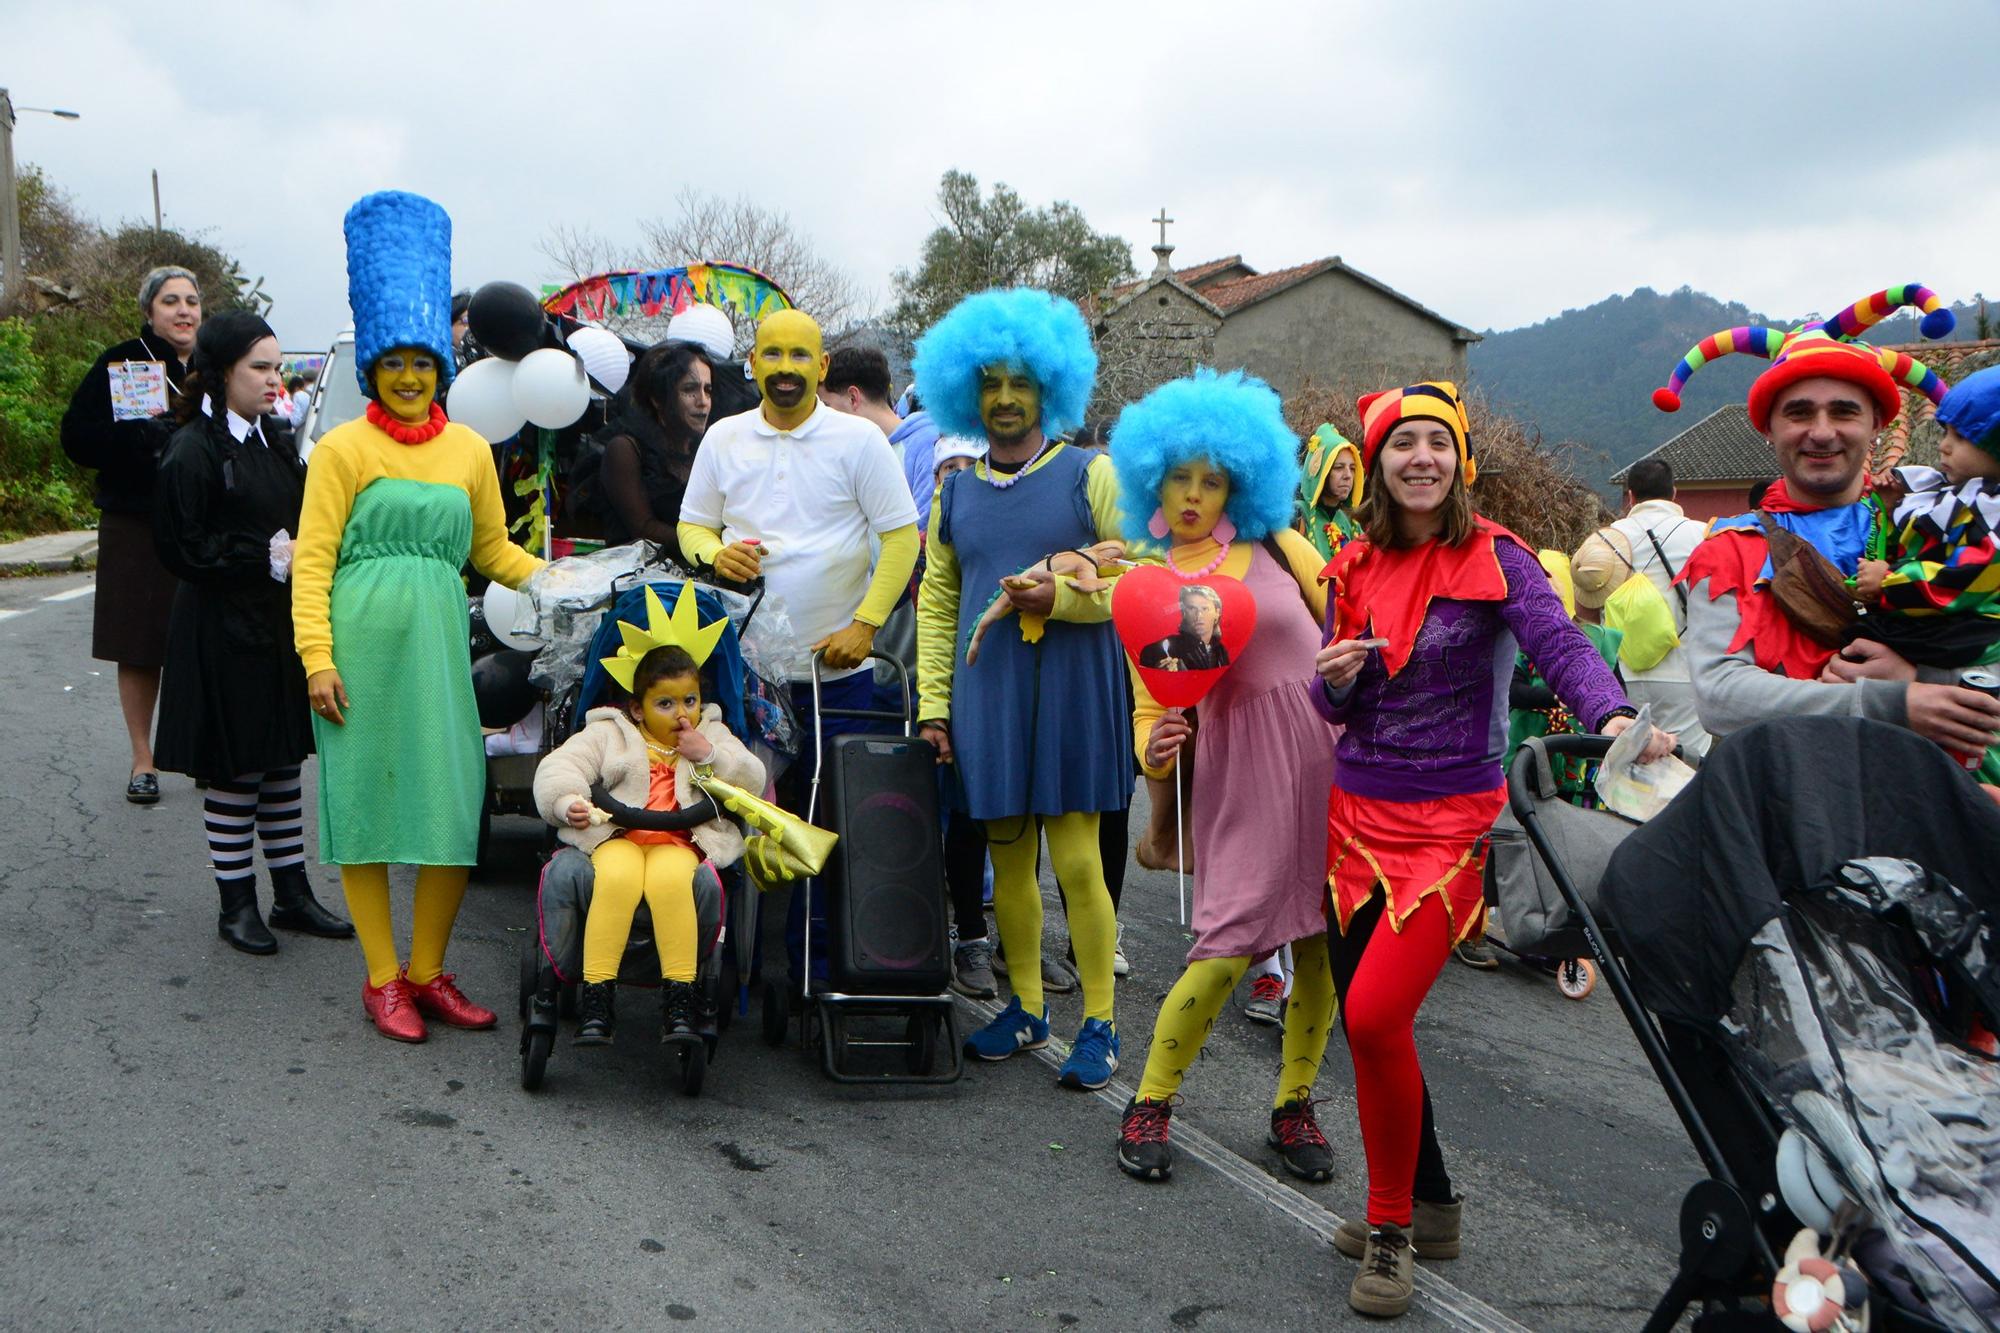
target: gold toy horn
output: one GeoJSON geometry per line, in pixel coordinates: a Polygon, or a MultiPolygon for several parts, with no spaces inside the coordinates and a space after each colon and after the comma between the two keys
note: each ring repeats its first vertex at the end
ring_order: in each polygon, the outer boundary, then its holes
{"type": "Polygon", "coordinates": [[[754,877],[766,886],[820,874],[838,840],[838,836],[718,778],[697,776],[697,786],[763,836],[751,839],[745,855],[754,877]]]}

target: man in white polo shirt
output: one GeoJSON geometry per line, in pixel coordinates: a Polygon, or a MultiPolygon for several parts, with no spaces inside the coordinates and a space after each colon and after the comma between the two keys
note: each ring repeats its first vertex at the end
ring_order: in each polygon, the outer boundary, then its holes
{"type": "MultiPolygon", "coordinates": [[[[822,654],[822,704],[829,709],[868,709],[873,697],[873,674],[865,668],[875,635],[911,579],[919,543],[915,506],[887,437],[871,421],[824,407],[816,391],[828,368],[819,327],[809,316],[791,309],[770,315],[758,327],[750,366],[763,398],[758,409],[711,423],[695,457],[677,528],[683,553],[696,567],[711,566],[722,578],[745,582],[762,574],[769,592],[782,599],[800,642],[822,654]]],[[[794,710],[808,733],[814,722],[808,652],[793,664],[794,710]]],[[[796,976],[803,937],[804,894],[794,894],[789,942],[796,976]]],[[[864,722],[827,718],[825,735],[865,729],[864,722]]]]}

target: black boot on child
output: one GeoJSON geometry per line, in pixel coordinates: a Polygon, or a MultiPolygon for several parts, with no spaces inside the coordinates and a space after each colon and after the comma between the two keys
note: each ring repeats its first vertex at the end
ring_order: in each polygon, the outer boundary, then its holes
{"type": "Polygon", "coordinates": [[[615,1022],[614,982],[607,981],[596,983],[584,983],[579,987],[578,996],[579,1026],[573,1044],[579,1046],[607,1045],[612,1042],[615,1022]]]}
{"type": "Polygon", "coordinates": [[[255,955],[268,955],[277,952],[278,945],[259,913],[255,878],[217,880],[220,897],[218,932],[221,938],[237,950],[255,955]]]}
{"type": "Polygon", "coordinates": [[[690,982],[669,980],[662,983],[662,1041],[670,1044],[700,1039],[697,1027],[697,996],[694,984],[690,982]]]}

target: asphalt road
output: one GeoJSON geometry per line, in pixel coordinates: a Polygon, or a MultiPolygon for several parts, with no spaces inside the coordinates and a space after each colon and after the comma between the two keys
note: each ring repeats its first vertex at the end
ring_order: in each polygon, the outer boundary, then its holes
{"type": "MultiPolygon", "coordinates": [[[[1049,1065],[1024,1056],[938,1089],[853,1089],[828,1083],[797,1047],[765,1048],[752,1015],[728,1035],[698,1100],[676,1091],[642,1022],[629,1022],[610,1052],[557,1047],[543,1092],[520,1090],[513,1004],[518,944],[531,921],[537,826],[507,819],[462,911],[449,962],[468,993],[504,1011],[499,1033],[440,1032],[414,1048],[382,1041],[362,1019],[356,946],[287,936],[273,959],[237,955],[218,941],[196,791],[173,776],[156,808],[123,801],[126,756],[110,667],[88,660],[91,574],[0,582],[0,962],[22,993],[0,1009],[7,1070],[0,1096],[0,1324],[25,1328],[486,1328],[689,1324],[720,1328],[1334,1328],[1369,1326],[1344,1301],[1354,1269],[1324,1237],[1361,1198],[1363,1175],[1346,1052],[1336,1038],[1319,1089],[1340,1169],[1330,1184],[1294,1187],[1263,1143],[1279,1039],[1230,1008],[1186,1085],[1174,1128],[1183,1151],[1170,1184],[1140,1185],[1114,1167],[1118,1100],[1057,1089],[1049,1065]]],[[[1467,1199],[1463,1258],[1425,1266],[1411,1328],[1599,1330],[1636,1327],[1672,1272],[1677,1201],[1699,1167],[1608,992],[1572,1003],[1543,976],[1515,966],[1487,975],[1450,964],[1420,1018],[1419,1035],[1450,1166],[1467,1199]]],[[[1172,877],[1131,869],[1122,912],[1134,975],[1119,986],[1125,1084],[1137,1080],[1155,1009],[1186,952],[1172,877]]],[[[1075,996],[1054,999],[1058,1034],[1080,1021],[1075,996]]],[[[340,904],[335,874],[315,871],[323,901],[340,904]]],[[[398,878],[398,917],[407,931],[407,878],[398,878]]]]}

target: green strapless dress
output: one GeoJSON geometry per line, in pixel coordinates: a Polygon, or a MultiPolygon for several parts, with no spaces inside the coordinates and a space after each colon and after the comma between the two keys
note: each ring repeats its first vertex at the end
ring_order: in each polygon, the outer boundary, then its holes
{"type": "Polygon", "coordinates": [[[386,478],[371,483],[357,496],[344,530],[329,603],[334,660],[350,700],[343,726],[313,717],[320,766],[319,799],[320,860],[326,864],[474,865],[480,815],[485,796],[484,749],[470,675],[468,601],[460,573],[469,555],[473,527],[469,496],[455,485],[386,478]]]}

